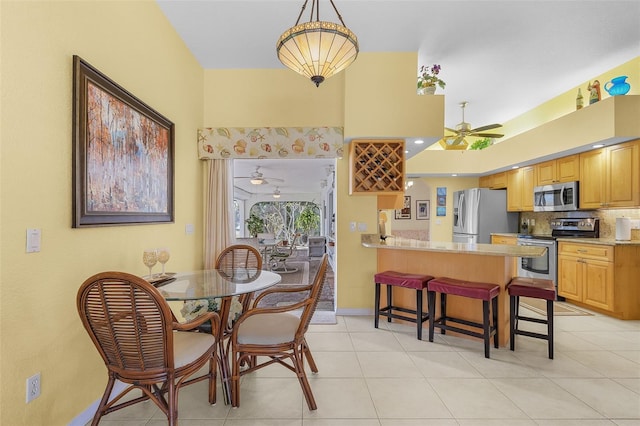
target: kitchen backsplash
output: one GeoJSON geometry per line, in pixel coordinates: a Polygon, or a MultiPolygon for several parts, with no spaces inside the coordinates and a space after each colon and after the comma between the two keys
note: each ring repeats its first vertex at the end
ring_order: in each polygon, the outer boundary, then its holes
{"type": "MultiPolygon", "coordinates": [[[[535,220],[535,225],[529,225],[529,233],[532,234],[544,235],[551,234],[551,229],[549,224],[550,220],[558,218],[585,218],[594,217],[600,219],[600,238],[609,239],[615,239],[615,234],[616,218],[623,217],[627,217],[633,219],[640,219],[640,209],[610,209],[608,210],[580,211],[564,212],[522,212],[520,215],[520,223],[528,219],[531,224],[531,219],[535,220]]],[[[631,236],[631,240],[640,240],[640,230],[632,229],[631,236]]]]}

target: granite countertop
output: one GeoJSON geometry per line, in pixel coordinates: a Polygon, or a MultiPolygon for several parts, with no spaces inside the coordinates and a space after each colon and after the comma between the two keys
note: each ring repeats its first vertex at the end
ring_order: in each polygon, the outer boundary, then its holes
{"type": "MultiPolygon", "coordinates": [[[[629,241],[616,240],[613,238],[579,238],[565,237],[556,238],[558,242],[569,242],[590,244],[607,245],[613,246],[618,245],[640,245],[640,240],[627,240],[629,241]]],[[[511,237],[517,237],[522,234],[516,233],[491,233],[491,235],[511,237]]],[[[551,235],[543,235],[547,237],[551,237],[551,235]]]]}
{"type": "Polygon", "coordinates": [[[363,234],[361,237],[361,243],[364,247],[380,249],[393,249],[423,251],[481,255],[511,257],[539,257],[545,254],[547,249],[543,247],[494,244],[475,244],[446,242],[426,241],[387,236],[386,241],[382,242],[378,234],[363,234]]]}
{"type": "Polygon", "coordinates": [[[559,242],[571,242],[585,244],[607,245],[611,246],[620,245],[640,245],[640,240],[630,240],[628,241],[616,240],[612,238],[568,238],[564,237],[557,240],[559,242]]]}

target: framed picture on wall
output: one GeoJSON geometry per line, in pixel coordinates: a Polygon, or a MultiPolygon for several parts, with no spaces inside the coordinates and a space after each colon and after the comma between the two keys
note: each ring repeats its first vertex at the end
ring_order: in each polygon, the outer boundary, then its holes
{"type": "Polygon", "coordinates": [[[174,124],[79,57],[73,56],[73,222],[73,228],[112,225],[155,223],[170,223],[174,221],[174,124]]]}
{"type": "Polygon", "coordinates": [[[420,200],[416,201],[416,219],[419,220],[426,220],[430,219],[430,201],[428,200],[420,200]]]}
{"type": "Polygon", "coordinates": [[[403,219],[411,219],[411,197],[409,196],[404,196],[404,201],[403,208],[398,210],[397,208],[395,211],[395,218],[396,220],[403,219]]]}

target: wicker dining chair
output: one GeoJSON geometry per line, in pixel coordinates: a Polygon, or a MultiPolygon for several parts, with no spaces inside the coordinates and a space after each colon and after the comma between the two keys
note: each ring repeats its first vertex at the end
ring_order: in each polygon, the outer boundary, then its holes
{"type": "MultiPolygon", "coordinates": [[[[240,244],[237,244],[226,247],[218,256],[215,263],[215,268],[221,271],[231,277],[239,271],[253,270],[259,272],[262,268],[263,261],[260,251],[253,246],[240,244]]],[[[243,312],[248,309],[253,297],[253,293],[248,293],[238,297],[238,299],[243,307],[243,312]]]]}
{"type": "Polygon", "coordinates": [[[318,408],[306,375],[304,363],[306,358],[312,372],[317,374],[318,370],[306,340],[305,335],[316,308],[324,284],[328,262],[327,254],[324,254],[312,284],[300,287],[272,288],[261,293],[254,301],[251,309],[244,313],[234,325],[231,337],[232,391],[232,406],[238,407],[240,403],[240,377],[251,372],[275,363],[282,365],[295,373],[297,376],[310,411],[318,408]],[[308,296],[302,301],[285,306],[272,308],[265,308],[257,306],[262,298],[275,293],[295,293],[298,292],[308,292],[308,296]],[[291,312],[303,310],[300,315],[291,312]],[[268,359],[257,359],[264,356],[268,359]],[[246,366],[241,371],[240,366],[246,366]]]}
{"type": "Polygon", "coordinates": [[[169,425],[177,425],[178,411],[178,390],[185,385],[208,379],[208,400],[212,405],[216,400],[217,338],[214,334],[187,332],[206,322],[210,323],[213,330],[218,330],[220,320],[217,313],[207,313],[190,322],[179,324],[165,300],[158,290],[142,278],[123,272],[103,272],[88,278],[82,285],[77,294],[77,308],[84,326],[103,359],[108,371],[108,383],[91,424],[97,426],[102,416],[142,401],[152,400],[168,418],[169,425]],[[110,398],[116,379],[128,386],[115,397],[110,398]],[[135,388],[143,392],[141,397],[125,400],[121,399],[135,388]],[[204,375],[192,376],[208,363],[208,370],[204,375]]]}

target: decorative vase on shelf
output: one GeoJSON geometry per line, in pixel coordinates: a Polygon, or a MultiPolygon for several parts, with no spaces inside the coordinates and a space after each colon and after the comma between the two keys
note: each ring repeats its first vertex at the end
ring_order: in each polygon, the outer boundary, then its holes
{"type": "Polygon", "coordinates": [[[614,77],[610,82],[605,83],[604,88],[611,96],[624,95],[629,92],[630,88],[630,84],[624,81],[629,77],[625,76],[614,77]]]}
{"type": "Polygon", "coordinates": [[[422,87],[418,89],[418,94],[421,95],[434,95],[436,90],[436,86],[425,86],[427,87],[422,87]]]}

